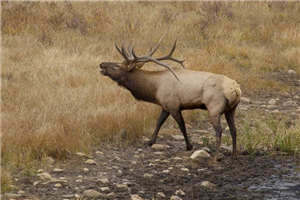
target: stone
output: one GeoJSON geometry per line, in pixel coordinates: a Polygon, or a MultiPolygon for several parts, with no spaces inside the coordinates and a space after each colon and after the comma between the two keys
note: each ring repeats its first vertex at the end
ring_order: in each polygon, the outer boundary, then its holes
{"type": "Polygon", "coordinates": [[[102,198],[100,197],[104,198],[103,197],[105,198],[105,195],[95,190],[91,189],[87,190],[86,189],[83,193],[84,198],[85,197],[92,198],[102,198]]]}
{"type": "Polygon", "coordinates": [[[125,184],[116,184],[116,187],[121,190],[128,190],[128,186],[125,184]]]}
{"type": "Polygon", "coordinates": [[[6,200],[6,198],[9,199],[16,199],[21,197],[23,195],[19,194],[9,193],[5,193],[4,196],[6,200]]]}
{"type": "Polygon", "coordinates": [[[297,74],[296,73],[296,71],[291,69],[289,69],[288,72],[288,74],[293,75],[297,74]]]}
{"type": "Polygon", "coordinates": [[[58,173],[60,173],[64,171],[64,170],[59,168],[55,168],[54,167],[53,172],[58,173]]]}
{"type": "Polygon", "coordinates": [[[131,195],[131,200],[145,200],[143,198],[136,194],[132,194],[134,195],[131,195]]]}
{"type": "Polygon", "coordinates": [[[169,170],[163,170],[162,173],[165,173],[167,174],[171,171],[169,170]]]}
{"type": "Polygon", "coordinates": [[[166,195],[162,192],[158,192],[157,195],[157,197],[162,198],[166,198],[166,195]]]}
{"type": "Polygon", "coordinates": [[[202,150],[207,151],[205,152],[211,153],[211,150],[207,147],[203,147],[202,150]]]}
{"type": "Polygon", "coordinates": [[[184,136],[182,135],[172,135],[172,138],[176,140],[184,140],[184,136]]]}
{"type": "Polygon", "coordinates": [[[39,184],[40,183],[42,182],[40,181],[34,181],[33,184],[33,186],[35,186],[39,184]]]}
{"type": "Polygon", "coordinates": [[[110,188],[108,187],[102,187],[99,189],[103,192],[109,192],[110,190],[110,188]]]}
{"type": "Polygon", "coordinates": [[[103,155],[104,153],[100,151],[96,151],[95,153],[99,155],[103,155]]]}
{"type": "Polygon", "coordinates": [[[110,181],[106,178],[102,178],[97,180],[103,184],[108,184],[109,182],[110,181]]]}
{"type": "Polygon", "coordinates": [[[59,188],[63,187],[62,186],[62,184],[60,183],[56,183],[54,186],[54,187],[59,188]]]}
{"type": "Polygon", "coordinates": [[[95,165],[96,165],[96,162],[94,160],[90,159],[89,159],[85,161],[86,164],[95,165]]]}
{"type": "Polygon", "coordinates": [[[45,171],[43,169],[39,169],[38,168],[37,173],[43,173],[45,171]]]}
{"type": "Polygon", "coordinates": [[[194,152],[193,153],[190,157],[192,160],[195,160],[203,158],[209,158],[211,157],[209,153],[207,151],[203,150],[198,150],[194,152]]]}
{"type": "Polygon", "coordinates": [[[287,101],[283,103],[283,106],[294,106],[298,104],[294,101],[290,100],[291,101],[287,101]]]}
{"type": "Polygon", "coordinates": [[[157,150],[165,150],[170,147],[168,145],[158,144],[153,144],[152,147],[152,149],[157,150]]]}
{"type": "Polygon", "coordinates": [[[212,189],[216,187],[216,185],[208,181],[202,181],[200,184],[201,186],[206,187],[212,189]]]}
{"type": "Polygon", "coordinates": [[[83,168],[83,170],[85,173],[89,172],[89,169],[87,168],[83,168]]]}
{"type": "Polygon", "coordinates": [[[241,97],[241,102],[249,104],[251,103],[251,100],[249,98],[245,97],[241,97]]]}
{"type": "Polygon", "coordinates": [[[81,152],[76,152],[76,155],[80,157],[89,157],[87,155],[81,152]]]}
{"type": "Polygon", "coordinates": [[[152,174],[146,173],[142,176],[144,176],[144,178],[152,178],[154,176],[152,174]]]}
{"type": "Polygon", "coordinates": [[[174,195],[172,195],[170,199],[171,200],[183,200],[179,197],[174,195]]]}
{"type": "Polygon", "coordinates": [[[46,180],[51,180],[52,178],[52,177],[49,173],[45,172],[38,174],[37,177],[38,175],[41,179],[46,180]]]}
{"type": "Polygon", "coordinates": [[[18,194],[22,194],[20,195],[25,194],[25,191],[21,190],[20,190],[19,189],[18,194]]]}
{"type": "Polygon", "coordinates": [[[63,198],[68,198],[66,199],[74,198],[75,195],[71,194],[66,194],[68,195],[62,195],[63,198]]]}
{"type": "Polygon", "coordinates": [[[107,198],[111,198],[115,197],[116,194],[114,192],[110,192],[112,193],[108,193],[107,196],[106,194],[107,198]]]}
{"type": "Polygon", "coordinates": [[[185,192],[183,190],[179,189],[180,190],[176,190],[175,194],[177,195],[184,196],[185,194],[185,192]]]}
{"type": "Polygon", "coordinates": [[[271,112],[272,113],[277,113],[281,112],[277,109],[276,109],[271,112]]]}
{"type": "Polygon", "coordinates": [[[181,168],[181,171],[188,172],[189,172],[189,169],[187,168],[181,168]]]}
{"type": "Polygon", "coordinates": [[[276,103],[276,99],[270,99],[268,102],[268,104],[273,105],[277,104],[276,103]]]}
{"type": "Polygon", "coordinates": [[[270,109],[274,109],[278,107],[275,105],[267,105],[266,108],[270,109]]]}

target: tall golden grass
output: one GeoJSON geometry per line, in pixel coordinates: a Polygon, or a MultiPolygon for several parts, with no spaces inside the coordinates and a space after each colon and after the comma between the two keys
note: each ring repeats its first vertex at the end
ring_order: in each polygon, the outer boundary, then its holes
{"type": "Polygon", "coordinates": [[[142,136],[151,132],[159,108],[148,104],[135,101],[129,92],[119,87],[109,79],[102,77],[98,71],[98,64],[103,61],[118,61],[120,57],[113,47],[113,43],[126,41],[135,44],[137,52],[143,53],[157,42],[163,33],[167,32],[158,54],[167,52],[173,41],[178,38],[178,46],[175,53],[177,57],[185,59],[187,68],[215,72],[225,74],[237,80],[246,94],[255,94],[256,92],[289,90],[288,86],[274,78],[267,78],[268,72],[279,72],[293,69],[300,73],[300,22],[300,6],[298,2],[19,2],[1,1],[2,22],[1,89],[2,151],[1,155],[3,172],[10,178],[9,173],[16,168],[29,168],[47,156],[64,159],[70,152],[91,150],[93,146],[105,141],[121,142],[120,130],[126,129],[126,141],[134,142],[142,136]]]}

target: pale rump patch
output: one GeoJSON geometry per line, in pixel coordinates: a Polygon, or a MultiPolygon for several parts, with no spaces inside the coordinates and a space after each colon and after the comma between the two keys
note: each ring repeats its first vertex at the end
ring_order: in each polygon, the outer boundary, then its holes
{"type": "Polygon", "coordinates": [[[235,106],[239,103],[241,95],[240,85],[234,80],[230,79],[231,78],[224,77],[223,83],[222,85],[224,92],[224,94],[226,98],[228,101],[229,105],[231,108],[235,106]]]}

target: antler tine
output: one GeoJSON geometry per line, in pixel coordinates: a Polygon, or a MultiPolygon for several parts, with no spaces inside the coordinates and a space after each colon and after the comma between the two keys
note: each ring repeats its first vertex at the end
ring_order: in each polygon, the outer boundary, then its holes
{"type": "Polygon", "coordinates": [[[171,60],[178,63],[184,68],[186,67],[183,65],[184,60],[178,60],[172,57],[172,55],[174,52],[176,48],[177,41],[176,39],[171,50],[167,56],[159,57],[161,58],[155,58],[158,60],[171,60]]]}
{"type": "Polygon", "coordinates": [[[180,81],[174,70],[167,65],[167,64],[160,62],[156,59],[151,57],[144,57],[141,59],[144,59],[143,63],[144,62],[153,62],[166,68],[173,74],[178,81],[180,81]]]}
{"type": "Polygon", "coordinates": [[[124,48],[122,44],[121,50],[115,42],[115,46],[117,50],[128,63],[128,58],[124,51],[124,48]]]}
{"type": "Polygon", "coordinates": [[[152,56],[157,50],[158,49],[163,38],[165,37],[166,33],[159,39],[159,41],[155,48],[152,49],[151,47],[149,54],[148,52],[148,56],[152,56]]]}

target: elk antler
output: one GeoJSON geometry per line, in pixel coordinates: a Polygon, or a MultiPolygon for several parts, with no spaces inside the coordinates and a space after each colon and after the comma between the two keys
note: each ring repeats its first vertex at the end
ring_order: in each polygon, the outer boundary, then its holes
{"type": "MultiPolygon", "coordinates": [[[[153,49],[151,48],[147,56],[140,56],[140,57],[136,55],[134,50],[133,46],[129,46],[127,50],[122,46],[121,50],[115,43],[115,46],[119,53],[121,54],[128,64],[135,64],[139,62],[147,63],[148,62],[152,62],[157,64],[166,68],[174,75],[177,80],[179,80],[179,79],[174,70],[168,65],[164,63],[163,63],[159,61],[166,60],[170,60],[178,63],[184,68],[183,62],[185,61],[183,60],[178,60],[172,57],[172,55],[174,52],[176,48],[176,43],[177,41],[175,40],[174,44],[169,54],[165,56],[157,58],[153,58],[152,56],[157,50],[158,49],[162,38],[161,38],[158,43],[153,49]]],[[[130,65],[132,66],[128,69],[130,70],[134,69],[136,66],[134,65],[130,65]]]]}

